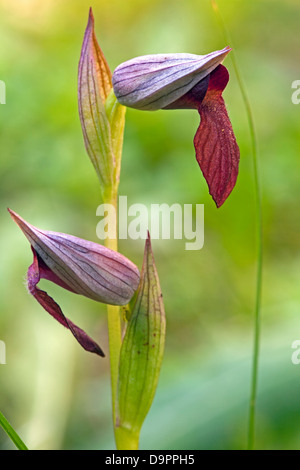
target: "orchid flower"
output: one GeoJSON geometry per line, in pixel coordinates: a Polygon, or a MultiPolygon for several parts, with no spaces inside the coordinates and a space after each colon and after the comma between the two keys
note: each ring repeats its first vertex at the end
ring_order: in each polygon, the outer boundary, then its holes
{"type": "Polygon", "coordinates": [[[229,74],[227,70],[221,63],[230,51],[230,46],[206,55],[182,54],[161,54],[141,56],[120,64],[113,73],[112,82],[116,97],[122,105],[140,110],[179,109],[197,109],[202,120],[194,138],[196,158],[209,187],[209,191],[218,208],[223,204],[231,192],[235,185],[238,173],[239,157],[239,150],[222,95],[229,79],[229,74]]]}
{"type": "Polygon", "coordinates": [[[44,291],[36,287],[41,278],[49,280],[70,291],[100,302],[115,305],[125,305],[130,301],[138,287],[140,276],[138,268],[124,256],[99,244],[62,233],[46,231],[41,230],[28,223],[12,210],[8,209],[12,217],[31,244],[33,255],[33,262],[27,273],[27,282],[28,290],[47,312],[70,331],[85,350],[104,356],[103,351],[86,333],[67,318],[57,303],[44,291]]]}

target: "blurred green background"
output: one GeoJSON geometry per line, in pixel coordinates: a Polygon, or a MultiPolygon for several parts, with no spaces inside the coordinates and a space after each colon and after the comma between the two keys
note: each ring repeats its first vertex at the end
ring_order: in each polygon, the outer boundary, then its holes
{"type": "MultiPolygon", "coordinates": [[[[80,0],[0,0],[0,79],[6,83],[6,105],[0,105],[1,158],[0,163],[0,260],[0,339],[6,343],[6,365],[0,364],[0,408],[31,449],[114,449],[111,415],[109,362],[82,351],[71,335],[48,315],[25,290],[25,273],[32,259],[29,244],[5,210],[10,207],[31,223],[41,228],[68,233],[96,241],[96,208],[101,202],[97,177],[85,152],[77,108],[77,67],[89,6],[93,7],[98,39],[112,70],[120,63],[137,55],[165,52],[207,53],[226,46],[209,0],[127,0],[102,0],[87,2],[80,0]]],[[[141,434],[141,449],[244,449],[246,444],[251,365],[256,265],[253,166],[247,117],[229,54],[225,63],[232,76],[224,96],[241,152],[240,172],[236,188],[222,209],[216,210],[194,156],[193,139],[199,120],[198,113],[190,111],[127,112],[120,194],[128,196],[128,203],[197,203],[205,205],[205,243],[202,251],[185,251],[183,241],[152,241],[167,312],[167,337],[164,361],[156,397],[141,434]]],[[[299,58],[299,31],[300,9],[298,0],[263,0],[248,2],[241,0],[220,0],[219,5],[231,36],[253,110],[259,140],[260,174],[263,189],[264,259],[261,348],[257,420],[257,447],[267,449],[300,449],[300,366],[292,363],[292,342],[300,338],[300,258],[299,254],[300,148],[299,127],[300,107],[291,103],[292,81],[300,79],[299,58]]],[[[44,281],[40,284],[58,301],[66,315],[83,328],[108,352],[106,306],[74,295],[44,281]]],[[[121,240],[119,250],[141,267],[143,241],[121,240]]],[[[4,433],[0,430],[0,449],[14,448],[4,433]]]]}

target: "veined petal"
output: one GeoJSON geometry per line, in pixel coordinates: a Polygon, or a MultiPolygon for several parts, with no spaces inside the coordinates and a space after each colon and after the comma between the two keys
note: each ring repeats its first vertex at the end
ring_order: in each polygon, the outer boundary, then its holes
{"type": "Polygon", "coordinates": [[[40,279],[45,276],[42,275],[43,269],[43,262],[39,257],[37,253],[32,249],[34,257],[33,264],[28,268],[27,276],[28,290],[46,311],[61,324],[71,331],[73,335],[81,346],[87,351],[95,353],[104,358],[104,353],[98,344],[88,336],[85,332],[66,317],[64,315],[58,304],[44,291],[38,288],[37,285],[40,279]]]}
{"type": "Polygon", "coordinates": [[[133,263],[124,256],[99,244],[81,239],[74,236],[56,232],[44,231],[37,228],[28,223],[13,211],[9,210],[12,217],[19,226],[36,252],[52,272],[73,292],[104,303],[116,305],[125,305],[130,301],[139,284],[139,270],[133,263]]]}
{"type": "Polygon", "coordinates": [[[203,56],[199,56],[191,54],[162,54],[143,56],[127,61],[116,68],[112,79],[115,95],[122,104],[141,110],[174,109],[197,109],[201,117],[201,122],[194,139],[197,160],[209,187],[210,192],[218,208],[223,204],[235,185],[238,173],[239,157],[239,149],[235,138],[222,95],[228,81],[228,70],[220,64],[230,51],[231,47],[227,47],[222,50],[203,56]]]}
{"type": "Polygon", "coordinates": [[[170,109],[197,109],[198,111],[200,105],[204,98],[207,91],[210,77],[210,74],[209,74],[199,82],[190,90],[184,95],[164,108],[165,110],[170,109]]]}
{"type": "Polygon", "coordinates": [[[201,122],[194,139],[197,160],[209,187],[209,191],[217,206],[220,207],[225,201],[234,187],[237,179],[240,153],[222,95],[222,93],[228,83],[229,77],[227,69],[224,66],[220,65],[211,73],[207,93],[198,108],[201,118],[201,122]]]}
{"type": "Polygon", "coordinates": [[[200,55],[177,53],[179,54],[161,54],[141,56],[119,65],[115,70],[113,74],[112,81],[115,94],[119,102],[125,106],[143,110],[156,110],[168,107],[172,103],[180,98],[190,90],[199,82],[212,72],[224,59],[231,49],[227,47],[222,50],[213,52],[206,55],[200,55]]]}

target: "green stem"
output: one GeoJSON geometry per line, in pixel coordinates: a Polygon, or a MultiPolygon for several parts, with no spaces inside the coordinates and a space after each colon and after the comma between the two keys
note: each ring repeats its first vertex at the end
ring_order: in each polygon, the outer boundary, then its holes
{"type": "Polygon", "coordinates": [[[118,427],[115,431],[116,441],[118,450],[138,450],[139,442],[139,432],[136,433],[131,430],[122,427],[118,427]]]}
{"type": "Polygon", "coordinates": [[[19,450],[28,450],[27,447],[19,436],[2,413],[0,411],[0,424],[9,437],[19,450]]]}
{"type": "MultiPolygon", "coordinates": [[[[111,383],[112,403],[113,419],[114,431],[116,426],[116,405],[117,389],[118,377],[119,361],[121,345],[121,325],[120,310],[119,306],[111,305],[107,305],[108,325],[109,347],[110,361],[111,383]]],[[[117,224],[117,189],[109,195],[110,196],[105,198],[105,202],[111,204],[115,209],[114,213],[109,213],[108,217],[113,217],[107,221],[110,227],[116,226],[116,238],[105,238],[105,245],[106,247],[115,251],[118,251],[117,224]]]]}
{"type": "MultiPolygon", "coordinates": [[[[249,409],[248,440],[248,449],[253,451],[255,444],[255,427],[256,409],[257,387],[259,356],[260,343],[261,315],[262,274],[263,264],[263,229],[262,206],[260,182],[259,178],[258,157],[258,147],[254,121],[252,111],[237,63],[234,51],[231,51],[231,58],[246,110],[250,132],[252,146],[254,177],[255,201],[256,232],[257,244],[257,261],[256,284],[256,292],[254,316],[254,339],[252,365],[251,390],[249,409]]],[[[227,44],[231,44],[230,38],[224,23],[217,4],[215,0],[210,0],[220,22],[224,37],[227,44]]]]}
{"type": "Polygon", "coordinates": [[[111,381],[112,401],[113,421],[115,429],[116,415],[116,404],[117,390],[118,374],[119,360],[121,344],[121,333],[120,314],[120,310],[118,306],[107,305],[108,323],[109,346],[110,358],[111,381]]]}
{"type": "MultiPolygon", "coordinates": [[[[113,423],[116,446],[118,450],[137,450],[139,442],[139,435],[129,430],[117,426],[116,406],[119,369],[119,361],[122,342],[120,306],[107,305],[108,325],[109,347],[110,361],[111,383],[112,405],[113,423]]],[[[107,216],[112,218],[107,220],[110,227],[115,227],[116,231],[116,238],[105,238],[105,245],[106,247],[118,252],[117,222],[117,209],[118,211],[117,196],[117,188],[108,195],[104,195],[105,202],[111,204],[114,208],[114,213],[111,213],[107,216]]]]}

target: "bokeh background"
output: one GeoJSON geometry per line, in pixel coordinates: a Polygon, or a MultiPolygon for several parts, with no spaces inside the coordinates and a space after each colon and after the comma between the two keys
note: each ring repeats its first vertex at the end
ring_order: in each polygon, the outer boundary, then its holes
{"type": "MultiPolygon", "coordinates": [[[[96,208],[101,202],[97,177],[85,152],[77,108],[77,67],[89,6],[93,7],[98,39],[112,70],[120,63],[137,55],[165,52],[207,53],[226,45],[209,0],[151,0],[101,0],[88,2],[81,0],[0,0],[0,79],[6,82],[6,105],[0,105],[0,338],[6,345],[6,365],[0,365],[0,408],[31,449],[114,449],[111,415],[109,362],[82,351],[70,333],[49,317],[26,291],[25,274],[32,259],[29,244],[5,210],[10,207],[31,223],[41,228],[68,233],[96,241],[96,208]]],[[[185,251],[183,241],[152,241],[167,312],[167,336],[165,356],[156,397],[141,433],[141,449],[243,449],[246,445],[253,332],[256,263],[253,165],[248,122],[229,54],[225,63],[232,76],[224,95],[241,152],[240,172],[237,185],[229,199],[220,210],[216,210],[194,156],[193,139],[200,118],[192,111],[127,112],[120,194],[128,196],[128,203],[196,203],[205,205],[205,243],[202,251],[185,251]]],[[[300,147],[299,129],[300,107],[291,103],[292,81],[300,79],[299,56],[299,32],[300,6],[298,0],[263,0],[248,2],[241,0],[220,0],[219,5],[231,37],[253,110],[259,143],[259,164],[263,195],[264,239],[264,257],[261,352],[259,373],[256,447],[263,449],[300,449],[300,366],[292,363],[292,342],[300,338],[300,259],[299,255],[300,147]]],[[[40,284],[58,301],[66,315],[82,327],[108,351],[105,306],[69,293],[44,281],[40,284]]],[[[119,249],[141,267],[143,241],[121,240],[119,249]]],[[[0,429],[0,449],[14,448],[0,429]]]]}

